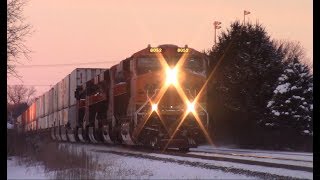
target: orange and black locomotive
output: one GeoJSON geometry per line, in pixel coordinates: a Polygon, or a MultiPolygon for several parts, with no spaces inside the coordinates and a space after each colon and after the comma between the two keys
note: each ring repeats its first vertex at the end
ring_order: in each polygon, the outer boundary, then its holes
{"type": "Polygon", "coordinates": [[[207,78],[207,59],[206,55],[186,46],[182,47],[168,44],[155,47],[149,46],[108,69],[104,69],[98,74],[83,82],[78,82],[82,74],[77,73],[72,80],[72,72],[69,78],[69,90],[70,97],[65,104],[69,103],[67,115],[62,114],[59,121],[59,115],[50,117],[50,108],[47,116],[39,114],[39,119],[44,122],[42,128],[35,124],[35,128],[26,128],[26,130],[43,129],[49,130],[53,139],[76,142],[75,141],[96,143],[100,142],[111,143],[121,143],[131,145],[144,145],[156,148],[177,148],[184,150],[197,146],[197,137],[205,137],[209,121],[208,113],[206,107],[206,90],[205,86],[207,78]],[[74,97],[75,101],[73,107],[71,102],[74,97]],[[75,90],[70,86],[75,83],[75,90]]]}

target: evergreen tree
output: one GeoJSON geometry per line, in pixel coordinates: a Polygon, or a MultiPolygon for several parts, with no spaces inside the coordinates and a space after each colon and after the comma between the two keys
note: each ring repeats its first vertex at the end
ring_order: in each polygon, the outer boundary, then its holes
{"type": "Polygon", "coordinates": [[[272,99],[268,102],[267,107],[268,111],[267,118],[263,123],[267,126],[275,128],[293,132],[294,134],[313,135],[313,76],[310,72],[310,70],[307,65],[301,63],[302,57],[301,53],[301,49],[297,45],[292,45],[288,47],[289,43],[283,45],[288,46],[282,49],[286,55],[284,60],[285,68],[283,72],[278,79],[276,87],[273,92],[274,93],[272,99]]]}
{"type": "Polygon", "coordinates": [[[224,136],[220,134],[229,133],[224,137],[229,136],[233,139],[233,143],[241,142],[246,143],[250,142],[256,135],[256,125],[258,121],[264,118],[267,102],[272,97],[275,84],[282,71],[283,66],[281,60],[284,54],[276,48],[262,25],[258,24],[253,25],[248,23],[244,25],[237,22],[233,22],[228,30],[219,36],[219,43],[212,50],[209,54],[211,70],[216,68],[216,71],[210,80],[210,84],[208,88],[208,105],[210,109],[210,113],[212,120],[213,131],[217,137],[224,136]],[[218,63],[221,58],[221,64],[218,63]]]}

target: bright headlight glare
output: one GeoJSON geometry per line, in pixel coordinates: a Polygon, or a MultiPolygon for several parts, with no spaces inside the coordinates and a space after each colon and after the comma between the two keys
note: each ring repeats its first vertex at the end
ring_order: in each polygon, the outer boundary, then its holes
{"type": "Polygon", "coordinates": [[[195,112],[195,104],[193,101],[192,103],[188,101],[187,102],[187,110],[188,114],[190,112],[195,112]]]}
{"type": "Polygon", "coordinates": [[[152,104],[152,111],[157,111],[158,105],[156,104],[152,104]]]}
{"type": "Polygon", "coordinates": [[[177,82],[177,73],[178,75],[177,70],[176,68],[167,68],[166,71],[166,84],[168,85],[173,84],[174,86],[177,82]]]}

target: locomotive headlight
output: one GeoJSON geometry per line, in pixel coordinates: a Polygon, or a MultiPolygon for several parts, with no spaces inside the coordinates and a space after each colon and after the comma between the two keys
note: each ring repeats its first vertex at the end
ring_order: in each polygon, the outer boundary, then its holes
{"type": "Polygon", "coordinates": [[[152,106],[152,112],[155,111],[157,111],[158,105],[156,104],[152,104],[151,108],[152,106]]]}
{"type": "Polygon", "coordinates": [[[166,71],[166,84],[168,85],[172,85],[170,84],[176,85],[178,81],[177,79],[177,75],[178,73],[176,68],[167,68],[166,71]]]}
{"type": "Polygon", "coordinates": [[[187,101],[187,113],[191,113],[190,112],[194,113],[195,111],[195,102],[191,102],[187,101]]]}

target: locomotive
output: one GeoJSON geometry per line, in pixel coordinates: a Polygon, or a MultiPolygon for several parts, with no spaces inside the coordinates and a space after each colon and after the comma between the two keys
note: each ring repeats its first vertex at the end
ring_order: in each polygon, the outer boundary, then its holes
{"type": "Polygon", "coordinates": [[[198,140],[205,137],[209,122],[209,118],[206,106],[206,85],[208,60],[205,54],[188,47],[179,47],[168,43],[157,47],[150,46],[135,53],[130,57],[107,69],[100,69],[96,75],[92,75],[83,82],[78,81],[83,79],[78,68],[58,85],[61,90],[53,88],[46,94],[41,97],[24,113],[18,117],[24,131],[28,133],[42,133],[49,136],[54,140],[76,142],[105,143],[111,144],[118,143],[130,145],[138,145],[149,146],[153,148],[178,148],[183,151],[197,146],[198,140]],[[59,99],[64,102],[59,103],[59,99]]]}

